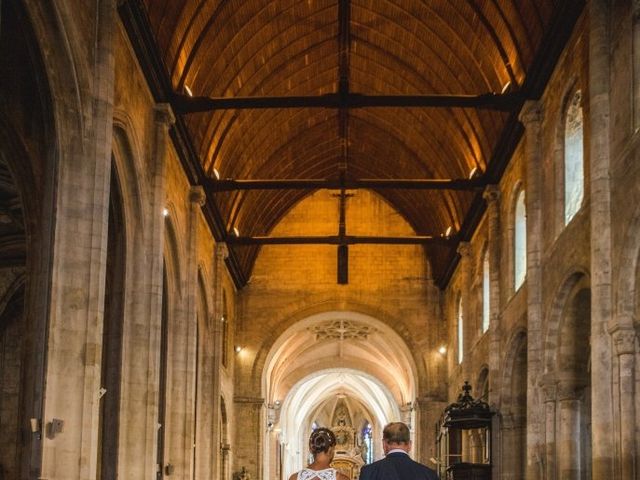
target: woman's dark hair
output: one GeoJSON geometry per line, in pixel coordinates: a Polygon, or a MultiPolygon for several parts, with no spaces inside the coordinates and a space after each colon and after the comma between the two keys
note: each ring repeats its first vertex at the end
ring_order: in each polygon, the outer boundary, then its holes
{"type": "Polygon", "coordinates": [[[327,428],[322,427],[314,430],[311,434],[309,441],[309,446],[310,452],[314,455],[322,452],[326,452],[332,447],[336,445],[336,439],[335,435],[331,430],[327,428]]]}

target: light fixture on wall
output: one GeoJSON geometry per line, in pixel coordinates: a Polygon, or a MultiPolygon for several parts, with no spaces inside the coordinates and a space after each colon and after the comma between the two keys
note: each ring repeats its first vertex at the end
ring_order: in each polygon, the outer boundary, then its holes
{"type": "Polygon", "coordinates": [[[169,210],[167,208],[163,208],[163,211],[162,212],[164,217],[167,217],[169,214],[169,210]]]}
{"type": "Polygon", "coordinates": [[[451,235],[452,231],[452,226],[449,226],[446,231],[445,233],[445,237],[449,237],[451,235]]]}
{"type": "Polygon", "coordinates": [[[447,350],[446,346],[443,345],[438,348],[438,353],[442,355],[445,355],[447,351],[447,350]]]}
{"type": "Polygon", "coordinates": [[[234,349],[236,353],[240,353],[243,349],[243,347],[239,345],[236,345],[234,349]]]}
{"type": "Polygon", "coordinates": [[[189,86],[185,84],[184,87],[185,92],[186,92],[189,97],[193,97],[193,95],[192,91],[189,86]]]}
{"type": "Polygon", "coordinates": [[[220,179],[220,175],[218,170],[214,167],[213,169],[213,173],[217,181],[218,180],[220,179]]]}
{"type": "Polygon", "coordinates": [[[236,237],[239,237],[240,235],[239,229],[237,227],[233,227],[233,232],[236,237]]]}

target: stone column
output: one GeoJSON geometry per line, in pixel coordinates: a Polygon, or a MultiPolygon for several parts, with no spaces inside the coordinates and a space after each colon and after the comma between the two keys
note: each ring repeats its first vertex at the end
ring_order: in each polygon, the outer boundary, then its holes
{"type": "Polygon", "coordinates": [[[558,425],[558,451],[562,453],[558,457],[558,462],[559,478],[563,480],[578,480],[581,478],[580,465],[580,402],[577,396],[576,380],[572,378],[564,378],[559,381],[557,387],[558,408],[559,412],[558,425]]]}
{"type": "Polygon", "coordinates": [[[556,476],[556,417],[557,385],[556,380],[547,374],[542,380],[540,385],[544,396],[543,396],[545,416],[545,480],[555,480],[556,476]]]}
{"type": "MultiPolygon", "coordinates": [[[[458,254],[462,257],[459,264],[461,279],[460,283],[461,287],[461,297],[463,328],[463,340],[462,344],[463,350],[463,365],[469,352],[470,338],[471,334],[476,332],[470,325],[469,304],[472,263],[471,254],[471,245],[467,242],[460,242],[457,249],[458,254]]],[[[457,302],[455,306],[456,318],[456,323],[458,320],[458,306],[457,302]]],[[[456,348],[456,365],[458,361],[458,348],[456,348]]],[[[455,338],[458,339],[458,327],[455,338]]],[[[460,345],[459,340],[456,341],[457,345],[460,345]]]]}
{"type": "Polygon", "coordinates": [[[632,57],[633,79],[632,81],[633,95],[634,119],[632,128],[634,132],[640,128],[640,1],[634,0],[632,3],[632,57]]]}
{"type": "Polygon", "coordinates": [[[527,263],[526,285],[527,291],[527,453],[526,480],[533,480],[541,477],[540,457],[543,446],[542,425],[543,418],[541,404],[537,388],[542,362],[542,282],[541,256],[542,250],[542,207],[541,189],[542,175],[541,138],[540,134],[542,117],[541,105],[537,102],[528,101],[523,108],[520,117],[526,128],[525,147],[525,157],[526,179],[525,183],[527,263]]]}
{"type": "Polygon", "coordinates": [[[500,299],[499,285],[500,275],[500,234],[499,207],[500,191],[496,185],[488,185],[483,193],[483,197],[487,203],[487,212],[486,210],[488,233],[488,248],[490,283],[489,309],[490,317],[489,331],[491,347],[489,355],[489,397],[487,401],[491,405],[496,405],[498,400],[498,389],[494,387],[499,376],[500,360],[500,333],[499,329],[500,299]]]}
{"type": "Polygon", "coordinates": [[[221,444],[221,424],[222,420],[221,411],[221,383],[223,328],[223,321],[229,320],[223,318],[224,311],[223,306],[223,279],[226,272],[225,260],[228,256],[228,249],[226,243],[217,243],[215,247],[215,253],[213,261],[214,279],[213,293],[214,297],[214,308],[212,324],[213,346],[212,371],[211,383],[213,388],[212,414],[211,436],[212,440],[213,466],[213,478],[227,479],[224,476],[225,472],[220,471],[221,465],[226,465],[225,460],[229,454],[229,447],[221,444]]]}
{"type": "MultiPolygon", "coordinates": [[[[76,91],[68,79],[60,98],[55,98],[56,105],[73,113],[59,113],[57,118],[84,118],[86,122],[57,124],[64,132],[56,132],[61,143],[56,144],[55,234],[50,236],[53,241],[47,345],[44,378],[44,399],[42,425],[45,436],[42,443],[42,460],[40,474],[41,478],[70,480],[95,478],[97,467],[100,386],[108,217],[108,210],[112,147],[114,62],[113,55],[113,35],[115,24],[115,1],[101,1],[86,6],[87,13],[96,23],[87,39],[90,44],[82,53],[87,53],[87,63],[78,62],[78,76],[88,79],[76,91]],[[67,97],[77,94],[73,100],[67,97]]],[[[29,452],[36,458],[39,453],[29,452]]]]}
{"type": "Polygon", "coordinates": [[[415,459],[435,469],[437,465],[433,465],[430,461],[431,458],[437,458],[437,453],[435,445],[435,428],[447,403],[436,398],[430,397],[420,397],[414,402],[416,413],[415,441],[417,441],[419,446],[415,454],[415,459]]]}
{"type": "Polygon", "coordinates": [[[608,0],[593,0],[588,3],[589,13],[589,130],[590,185],[591,309],[591,375],[592,427],[592,479],[597,480],[619,478],[614,471],[615,442],[613,433],[616,426],[613,418],[612,365],[611,340],[606,328],[612,316],[611,262],[612,244],[611,234],[610,145],[610,40],[609,36],[610,16],[608,0]]]}
{"type": "Polygon", "coordinates": [[[635,432],[636,417],[635,406],[635,348],[636,336],[633,319],[623,319],[611,331],[618,359],[619,391],[619,403],[620,459],[621,479],[631,479],[635,478],[636,437],[635,432]]]}
{"type": "MultiPolygon", "coordinates": [[[[499,322],[500,308],[500,240],[500,191],[497,185],[488,185],[483,193],[483,197],[487,203],[486,217],[487,219],[489,267],[490,303],[489,311],[490,315],[490,321],[488,333],[491,347],[489,353],[489,393],[487,401],[492,408],[496,407],[499,401],[498,379],[500,378],[500,359],[501,331],[499,322]]],[[[500,454],[500,443],[499,439],[500,425],[499,418],[496,414],[492,420],[492,432],[490,442],[493,458],[492,478],[497,480],[500,476],[501,463],[497,461],[500,454]]]]}
{"type": "Polygon", "coordinates": [[[189,210],[188,215],[188,226],[185,288],[184,322],[183,320],[184,340],[184,377],[182,381],[184,387],[183,404],[184,440],[181,444],[184,456],[182,472],[182,477],[186,479],[193,478],[195,470],[196,428],[198,400],[197,395],[199,378],[196,378],[196,372],[201,373],[202,367],[199,360],[201,356],[197,311],[198,269],[197,255],[198,227],[200,209],[206,199],[202,186],[191,186],[188,193],[189,210]]]}
{"type": "Polygon", "coordinates": [[[233,459],[234,465],[231,473],[239,472],[244,466],[252,478],[263,479],[263,445],[266,429],[266,407],[264,398],[244,397],[234,396],[235,429],[237,433],[235,438],[236,448],[233,459]]]}
{"type": "Polygon", "coordinates": [[[160,362],[160,338],[162,315],[164,226],[163,209],[165,205],[165,171],[167,148],[170,141],[168,132],[175,119],[168,104],[157,104],[154,109],[155,128],[149,194],[143,201],[145,218],[141,251],[132,250],[131,261],[136,263],[132,269],[136,271],[135,284],[130,286],[132,304],[123,325],[122,381],[118,470],[120,478],[151,478],[156,473],[158,424],[158,401],[160,362]]]}
{"type": "MultiPolygon", "coordinates": [[[[213,422],[213,416],[212,405],[214,401],[214,392],[212,380],[213,353],[214,349],[212,344],[213,336],[212,330],[215,320],[210,311],[203,311],[203,318],[198,318],[197,312],[198,294],[197,234],[201,208],[206,203],[206,195],[202,186],[192,186],[189,192],[190,214],[189,226],[190,249],[190,261],[194,270],[191,274],[193,283],[193,297],[191,301],[194,309],[194,314],[198,322],[198,334],[195,339],[197,346],[195,359],[198,374],[195,380],[196,384],[195,388],[196,394],[194,400],[195,404],[194,435],[195,463],[193,467],[194,474],[193,478],[213,478],[212,463],[215,456],[213,450],[213,439],[211,434],[213,422]]],[[[212,304],[205,299],[205,305],[212,304]]]]}

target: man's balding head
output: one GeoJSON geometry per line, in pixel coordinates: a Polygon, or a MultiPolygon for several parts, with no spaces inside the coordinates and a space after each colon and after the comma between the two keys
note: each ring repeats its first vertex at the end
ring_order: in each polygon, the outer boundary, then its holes
{"type": "Polygon", "coordinates": [[[394,422],[385,426],[383,433],[383,445],[385,454],[390,450],[399,448],[409,452],[411,447],[410,432],[408,426],[401,422],[394,422]]]}

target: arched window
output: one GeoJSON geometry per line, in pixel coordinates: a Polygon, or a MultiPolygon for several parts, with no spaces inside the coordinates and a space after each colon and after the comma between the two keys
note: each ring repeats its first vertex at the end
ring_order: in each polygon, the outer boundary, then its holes
{"type": "Polygon", "coordinates": [[[514,285],[516,291],[523,285],[526,274],[526,218],[525,193],[522,189],[518,194],[515,205],[514,226],[514,285]]]}
{"type": "Polygon", "coordinates": [[[580,208],[583,200],[584,192],[584,155],[583,132],[583,116],[581,104],[581,91],[577,90],[573,95],[567,105],[565,114],[564,137],[564,218],[565,224],[568,224],[580,208]]]}
{"type": "Polygon", "coordinates": [[[462,295],[460,295],[458,300],[457,309],[458,348],[458,363],[462,363],[464,356],[464,337],[463,333],[464,329],[463,318],[463,314],[462,295]]]}
{"type": "Polygon", "coordinates": [[[490,321],[490,277],[489,254],[489,249],[485,247],[482,263],[482,332],[484,333],[488,330],[490,321]]]}
{"type": "Polygon", "coordinates": [[[372,428],[371,423],[367,422],[364,427],[362,431],[363,443],[363,459],[365,464],[369,464],[373,462],[373,451],[372,432],[372,428]]]}

